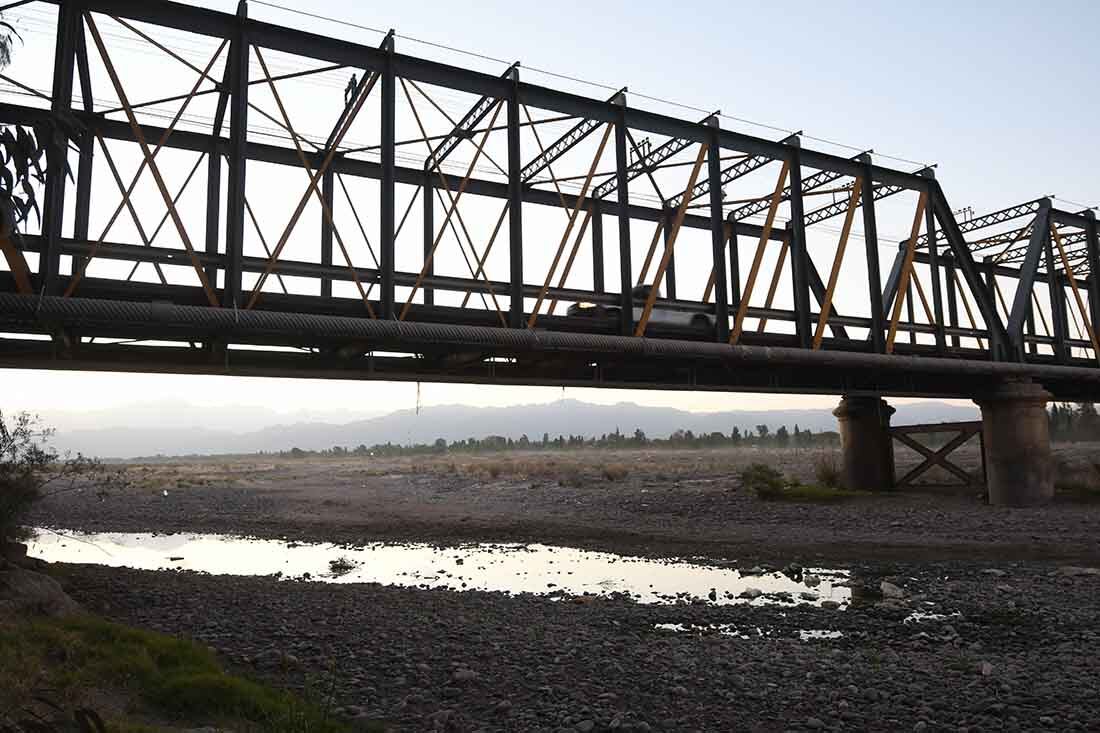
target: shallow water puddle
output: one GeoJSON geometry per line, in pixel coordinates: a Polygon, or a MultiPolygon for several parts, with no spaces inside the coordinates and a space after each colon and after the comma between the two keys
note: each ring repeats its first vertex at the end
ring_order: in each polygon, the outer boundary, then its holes
{"type": "Polygon", "coordinates": [[[353,547],[324,543],[298,543],[218,535],[125,533],[84,534],[71,532],[42,531],[30,544],[30,555],[52,562],[85,563],[150,570],[177,569],[229,575],[272,575],[335,583],[374,583],[414,587],[496,591],[561,596],[628,594],[642,604],[705,601],[721,605],[739,603],[792,605],[802,603],[847,606],[851,590],[839,584],[848,579],[847,572],[815,569],[807,576],[812,586],[778,573],[744,575],[736,569],[682,561],[657,560],[539,544],[473,544],[446,548],[425,544],[394,544],[374,543],[353,547]]]}

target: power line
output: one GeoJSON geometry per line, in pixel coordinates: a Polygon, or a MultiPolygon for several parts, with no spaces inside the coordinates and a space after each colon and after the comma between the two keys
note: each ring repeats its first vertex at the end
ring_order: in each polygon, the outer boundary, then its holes
{"type": "MultiPolygon", "coordinates": [[[[300,10],[264,0],[251,0],[253,3],[287,12],[375,33],[386,35],[386,31],[345,20],[310,12],[300,10]]],[[[486,61],[508,66],[511,62],[484,54],[444,44],[395,33],[397,38],[486,61]]],[[[525,70],[576,83],[583,84],[603,90],[618,91],[621,87],[593,81],[579,77],[530,66],[522,66],[525,70]]],[[[711,114],[710,110],[664,98],[631,91],[631,96],[704,114],[711,114]]],[[[765,129],[794,135],[794,130],[731,115],[719,113],[718,117],[765,129]]],[[[865,151],[866,147],[858,147],[824,138],[803,134],[806,139],[859,152],[865,151]]],[[[927,164],[898,156],[876,152],[878,157],[926,168],[927,164]]]]}

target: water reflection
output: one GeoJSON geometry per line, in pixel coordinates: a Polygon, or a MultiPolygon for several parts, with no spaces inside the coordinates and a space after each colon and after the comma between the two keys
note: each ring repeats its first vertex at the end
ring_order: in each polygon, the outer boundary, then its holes
{"type": "MultiPolygon", "coordinates": [[[[717,634],[742,639],[750,639],[777,636],[774,630],[757,627],[749,629],[729,624],[711,624],[703,625],[695,624],[661,623],[654,626],[657,631],[668,631],[680,633],[717,634]]],[[[797,629],[798,638],[802,641],[837,639],[843,638],[843,633],[836,630],[812,629],[797,629]]]]}
{"type": "Polygon", "coordinates": [[[568,596],[626,594],[642,603],[706,602],[714,604],[847,605],[851,597],[849,588],[836,585],[847,579],[847,572],[813,568],[812,586],[777,572],[744,575],[736,569],[693,562],[657,560],[539,544],[478,544],[444,547],[422,544],[394,544],[374,543],[353,547],[324,543],[292,543],[284,541],[249,539],[222,535],[123,533],[88,534],[42,531],[30,544],[30,555],[52,562],[85,563],[150,570],[177,569],[229,575],[278,575],[285,579],[301,578],[330,583],[375,583],[413,587],[529,593],[558,597],[568,596]]]}

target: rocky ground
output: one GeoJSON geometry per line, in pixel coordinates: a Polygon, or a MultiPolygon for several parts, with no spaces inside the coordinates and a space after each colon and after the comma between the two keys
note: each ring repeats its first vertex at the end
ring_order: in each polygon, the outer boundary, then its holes
{"type": "MultiPolygon", "coordinates": [[[[756,459],[779,465],[791,474],[810,479],[817,456],[733,451],[634,452],[395,460],[180,462],[134,467],[134,484],[101,500],[89,493],[60,495],[41,506],[35,522],[92,531],[207,531],[355,542],[383,539],[453,542],[475,539],[537,541],[669,557],[691,554],[735,559],[737,565],[825,564],[851,571],[855,601],[849,606],[714,605],[703,600],[675,605],[640,605],[625,598],[573,599],[319,583],[69,566],[60,573],[76,600],[112,619],[198,639],[214,647],[236,666],[295,688],[332,692],[341,716],[381,721],[398,731],[809,730],[1100,730],[1100,570],[1100,505],[1064,497],[1043,509],[1013,510],[985,506],[974,491],[868,496],[833,504],[765,503],[739,487],[738,470],[756,459]],[[800,639],[804,631],[840,632],[832,638],[800,639]],[[689,632],[660,630],[658,624],[683,624],[689,632]],[[732,625],[738,635],[719,634],[712,625],[732,625]]],[[[1096,447],[1061,448],[1060,464],[1086,476],[1096,447]]]]}
{"type": "Polygon", "coordinates": [[[346,586],[83,567],[69,569],[66,583],[76,599],[111,618],[169,633],[189,635],[216,648],[233,663],[293,687],[332,692],[340,714],[382,721],[401,731],[810,730],[1095,730],[1100,723],[1096,706],[1100,689],[1100,575],[1077,569],[1012,563],[986,567],[955,562],[920,566],[875,564],[857,568],[857,581],[872,597],[886,575],[906,596],[900,599],[870,598],[845,610],[802,607],[685,605],[640,605],[616,599],[580,603],[474,592],[423,591],[374,586],[346,586]],[[751,638],[656,630],[656,623],[693,625],[732,624],[751,638]],[[801,630],[840,631],[841,638],[799,641],[801,630]],[[941,615],[937,619],[905,622],[914,608],[941,615]]]}
{"type": "MultiPolygon", "coordinates": [[[[822,452],[738,450],[652,450],[435,456],[395,459],[281,459],[174,462],[130,466],[131,486],[112,490],[104,499],[92,492],[64,494],[42,504],[32,520],[36,524],[94,531],[200,531],[307,540],[364,542],[377,539],[449,542],[473,540],[557,543],[645,554],[747,554],[781,563],[793,556],[858,562],[871,556],[913,560],[949,558],[1096,560],[1100,564],[1100,473],[1092,463],[1100,460],[1100,445],[1060,446],[1062,473],[1075,483],[1093,487],[1094,502],[1068,495],[1039,511],[984,506],[979,489],[908,491],[866,496],[842,503],[769,503],[740,488],[739,471],[755,461],[777,466],[792,476],[811,482],[822,452]]],[[[966,469],[980,466],[976,449],[956,456],[966,469]]],[[[899,456],[899,473],[916,460],[899,456]]]]}

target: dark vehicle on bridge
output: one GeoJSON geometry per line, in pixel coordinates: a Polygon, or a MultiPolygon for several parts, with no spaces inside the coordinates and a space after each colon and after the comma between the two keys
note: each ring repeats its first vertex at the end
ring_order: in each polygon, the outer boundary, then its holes
{"type": "MultiPolygon", "coordinates": [[[[713,332],[715,325],[715,318],[713,314],[688,311],[673,307],[669,302],[658,297],[655,301],[649,319],[649,323],[658,326],[687,329],[700,332],[713,332]]],[[[605,320],[617,320],[621,312],[620,307],[588,302],[578,302],[568,306],[567,316],[605,320]]],[[[631,292],[633,303],[633,320],[635,324],[641,320],[645,304],[652,289],[652,285],[640,285],[633,288],[631,292]]]]}

